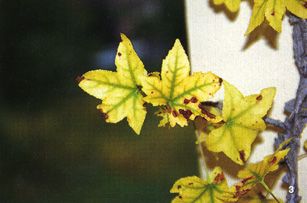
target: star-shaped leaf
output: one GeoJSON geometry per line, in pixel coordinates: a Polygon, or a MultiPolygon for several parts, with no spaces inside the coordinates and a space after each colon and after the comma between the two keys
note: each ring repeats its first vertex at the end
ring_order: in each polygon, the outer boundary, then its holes
{"type": "Polygon", "coordinates": [[[141,78],[147,76],[147,72],[144,68],[144,66],[134,50],[130,40],[123,34],[121,34],[122,41],[119,45],[115,61],[117,68],[117,72],[113,72],[104,70],[96,70],[85,73],[80,79],[79,85],[84,91],[97,98],[102,100],[102,104],[98,105],[97,108],[107,121],[111,123],[117,123],[126,117],[129,124],[137,134],[139,134],[146,115],[146,109],[144,105],[143,97],[140,92],[141,78]]]}
{"type": "Polygon", "coordinates": [[[238,176],[238,177],[243,179],[242,181],[234,185],[225,193],[222,196],[223,199],[229,201],[234,201],[238,200],[238,198],[244,195],[250,191],[256,184],[261,183],[272,194],[270,190],[264,182],[264,179],[267,174],[276,170],[279,168],[278,164],[288,153],[290,149],[290,148],[284,150],[280,150],[284,147],[284,145],[291,141],[291,139],[284,141],[280,146],[275,152],[274,154],[266,156],[263,161],[260,162],[256,164],[251,163],[249,167],[244,169],[244,170],[239,171],[238,176]]]}
{"type": "Polygon", "coordinates": [[[145,77],[142,81],[143,89],[142,89],[147,96],[143,99],[147,102],[151,103],[155,106],[166,106],[157,113],[164,118],[160,124],[161,125],[165,125],[168,121],[173,128],[177,122],[180,126],[184,126],[188,125],[188,119],[194,120],[195,116],[200,115],[213,122],[217,122],[221,119],[220,117],[212,114],[205,108],[201,105],[201,102],[211,98],[215,92],[217,92],[221,85],[222,80],[217,76],[212,73],[195,73],[191,76],[189,75],[190,71],[190,66],[188,58],[179,40],[177,39],[173,47],[169,52],[168,56],[164,59],[162,64],[161,79],[156,75],[149,77],[145,77]]]}
{"type": "Polygon", "coordinates": [[[288,10],[298,17],[307,19],[307,0],[285,0],[285,4],[288,10]]]}
{"type": "Polygon", "coordinates": [[[251,17],[249,26],[245,34],[246,36],[250,33],[258,26],[264,21],[264,16],[269,22],[270,26],[274,29],[279,32],[281,32],[281,21],[284,14],[286,10],[285,4],[285,0],[254,0],[253,12],[251,17]]]}
{"type": "Polygon", "coordinates": [[[180,193],[175,199],[173,199],[172,203],[178,203],[182,202],[189,203],[204,203],[202,202],[211,203],[222,203],[223,201],[219,199],[219,198],[223,192],[228,190],[227,182],[222,171],[220,167],[216,167],[212,172],[209,177],[210,181],[204,180],[199,178],[195,176],[191,177],[182,178],[177,181],[176,182],[170,192],[173,193],[180,193]]]}
{"type": "Polygon", "coordinates": [[[271,107],[276,90],[274,87],[263,89],[260,94],[245,97],[236,88],[224,80],[225,92],[222,114],[224,120],[218,124],[220,127],[211,131],[205,138],[207,148],[214,152],[220,152],[222,151],[235,162],[242,165],[250,155],[251,149],[251,145],[255,139],[259,131],[265,130],[266,126],[262,118],[263,118],[271,107]]]}

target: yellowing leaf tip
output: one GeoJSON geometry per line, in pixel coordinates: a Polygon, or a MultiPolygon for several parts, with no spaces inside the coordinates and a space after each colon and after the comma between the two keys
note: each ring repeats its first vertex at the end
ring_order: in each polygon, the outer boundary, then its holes
{"type": "Polygon", "coordinates": [[[121,38],[123,41],[128,39],[126,35],[122,33],[120,33],[121,38]]]}

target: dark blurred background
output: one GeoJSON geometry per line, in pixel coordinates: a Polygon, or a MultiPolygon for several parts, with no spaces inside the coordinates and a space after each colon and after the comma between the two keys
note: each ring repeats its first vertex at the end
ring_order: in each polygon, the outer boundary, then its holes
{"type": "Polygon", "coordinates": [[[149,72],[160,70],[162,61],[172,47],[175,39],[179,38],[186,50],[186,37],[183,1],[158,0],[27,0],[0,0],[0,120],[0,202],[170,202],[175,195],[168,193],[174,182],[179,178],[191,175],[197,175],[197,163],[196,159],[194,131],[192,126],[184,128],[177,127],[173,129],[157,127],[160,119],[153,115],[156,108],[149,106],[146,121],[138,137],[128,125],[126,119],[118,124],[107,124],[99,115],[96,108],[100,101],[82,91],[77,85],[76,78],[89,70],[102,69],[116,70],[114,63],[117,47],[120,41],[120,33],[124,33],[132,42],[136,51],[149,72]]]}

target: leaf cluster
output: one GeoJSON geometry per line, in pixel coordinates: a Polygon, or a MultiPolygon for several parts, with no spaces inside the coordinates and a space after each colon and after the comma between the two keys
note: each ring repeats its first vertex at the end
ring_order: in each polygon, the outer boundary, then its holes
{"type": "Polygon", "coordinates": [[[131,41],[123,34],[121,34],[122,42],[120,42],[116,56],[115,63],[117,67],[117,72],[113,72],[104,70],[97,70],[89,71],[79,78],[79,85],[84,91],[97,98],[102,100],[102,104],[98,104],[97,108],[106,121],[112,123],[117,123],[126,117],[131,128],[139,135],[146,116],[146,103],[150,103],[154,106],[161,106],[160,110],[156,113],[163,118],[158,126],[165,126],[168,122],[172,128],[177,124],[181,126],[187,126],[190,120],[194,120],[196,116],[201,116],[210,121],[217,122],[221,120],[221,118],[211,113],[209,109],[204,108],[200,103],[212,97],[220,88],[222,84],[222,80],[217,76],[211,72],[205,73],[195,73],[190,76],[190,64],[187,56],[178,38],[162,64],[161,77],[159,73],[147,73],[142,62],[134,50],[131,41]]]}
{"type": "MultiPolygon", "coordinates": [[[[139,135],[146,116],[146,107],[148,103],[161,108],[155,113],[163,118],[158,126],[164,126],[168,123],[172,128],[177,124],[183,127],[189,125],[189,121],[199,117],[205,122],[200,134],[199,143],[203,144],[212,152],[222,152],[237,164],[243,165],[249,157],[251,152],[251,146],[259,132],[266,128],[263,118],[271,107],[276,91],[274,87],[263,89],[260,94],[256,94],[244,97],[237,88],[210,72],[204,73],[198,72],[190,76],[190,64],[187,56],[178,38],[162,63],[161,73],[148,73],[133,47],[131,42],[125,35],[121,34],[121,41],[118,48],[115,60],[117,71],[96,70],[90,71],[78,78],[79,85],[85,92],[103,101],[96,107],[108,123],[116,123],[126,118],[131,128],[139,135]],[[224,84],[225,92],[222,111],[207,101],[212,97],[224,84]]],[[[258,183],[265,185],[264,178],[269,172],[276,170],[280,161],[285,157],[289,150],[280,151],[284,144],[273,154],[267,157],[261,162],[257,164],[251,164],[249,168],[239,172],[238,177],[244,180],[230,188],[228,187],[225,176],[218,166],[205,181],[195,176],[181,179],[176,182],[171,191],[180,195],[174,199],[174,202],[212,202],[235,201],[248,192],[258,183]]]]}
{"type": "Polygon", "coordinates": [[[288,153],[290,149],[281,150],[290,140],[287,140],[281,144],[274,154],[266,156],[262,161],[255,164],[251,163],[249,167],[239,171],[238,176],[243,180],[228,188],[227,181],[220,167],[215,167],[206,181],[194,176],[190,177],[182,178],[176,182],[170,192],[180,194],[171,202],[206,202],[210,203],[227,202],[282,202],[281,200],[277,199],[265,183],[264,179],[268,173],[275,171],[279,168],[278,164],[288,153]],[[268,192],[275,198],[270,200],[263,196],[261,192],[255,192],[259,184],[263,185],[268,192]]]}

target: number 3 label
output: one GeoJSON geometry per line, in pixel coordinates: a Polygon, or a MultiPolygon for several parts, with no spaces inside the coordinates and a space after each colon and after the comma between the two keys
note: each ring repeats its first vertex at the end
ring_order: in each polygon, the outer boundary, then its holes
{"type": "Polygon", "coordinates": [[[289,186],[289,192],[291,195],[294,191],[294,186],[289,186]]]}

